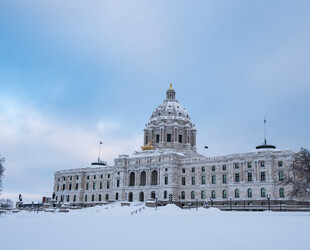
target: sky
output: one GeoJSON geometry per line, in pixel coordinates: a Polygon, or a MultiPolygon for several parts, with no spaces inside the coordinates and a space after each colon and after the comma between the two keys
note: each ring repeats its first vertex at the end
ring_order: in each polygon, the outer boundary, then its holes
{"type": "Polygon", "coordinates": [[[264,116],[267,121],[267,141],[278,148],[297,151],[302,147],[309,148],[310,106],[310,1],[288,1],[237,1],[176,1],[172,0],[154,1],[110,1],[98,0],[80,1],[74,0],[36,1],[1,0],[0,8],[0,155],[6,158],[2,192],[0,198],[10,198],[16,200],[21,192],[25,201],[40,200],[42,196],[51,196],[55,171],[64,169],[85,167],[98,158],[98,143],[102,140],[101,155],[111,166],[115,157],[121,154],[131,154],[143,144],[143,129],[153,111],[165,98],[165,93],[171,82],[176,92],[176,97],[189,113],[197,129],[197,147],[198,153],[214,156],[251,151],[264,140],[264,116]],[[204,144],[209,147],[204,153],[204,144]]]}

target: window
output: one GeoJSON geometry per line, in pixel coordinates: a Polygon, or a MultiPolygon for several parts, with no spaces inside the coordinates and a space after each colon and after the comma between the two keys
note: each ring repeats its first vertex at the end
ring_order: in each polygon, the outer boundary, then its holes
{"type": "Polygon", "coordinates": [[[70,176],[70,180],[72,180],[72,176],[70,176]]]}
{"type": "Polygon", "coordinates": [[[240,198],[239,190],[237,188],[235,191],[235,198],[240,198]]]}
{"type": "Polygon", "coordinates": [[[282,167],[283,166],[283,162],[282,161],[278,161],[278,167],[282,167]]]}
{"type": "Polygon", "coordinates": [[[101,174],[100,177],[100,179],[103,179],[103,174],[101,174]]]}
{"type": "Polygon", "coordinates": [[[167,134],[167,142],[171,142],[171,134],[167,134]]]}
{"type": "Polygon", "coordinates": [[[185,173],[185,168],[182,168],[182,173],[185,173]]]}
{"type": "Polygon", "coordinates": [[[165,168],[165,171],[168,171],[168,168],[165,168]]]}
{"type": "Polygon", "coordinates": [[[207,184],[206,183],[206,179],[205,176],[202,176],[201,183],[203,185],[207,184]]]}
{"type": "Polygon", "coordinates": [[[76,176],[76,180],[79,180],[79,176],[76,176]]]}
{"type": "Polygon", "coordinates": [[[223,171],[226,171],[226,165],[223,165],[222,168],[223,171]]]}
{"type": "Polygon", "coordinates": [[[211,194],[211,198],[214,199],[216,198],[216,194],[215,190],[212,190],[211,194]]]}
{"type": "Polygon", "coordinates": [[[279,189],[279,194],[280,198],[284,198],[284,189],[282,188],[279,189]]]}
{"type": "Polygon", "coordinates": [[[76,202],[76,195],[74,195],[73,200],[73,202],[76,202]]]}
{"type": "Polygon", "coordinates": [[[284,181],[284,176],[282,171],[278,173],[279,177],[279,181],[284,181]]]}
{"type": "Polygon", "coordinates": [[[98,199],[98,201],[101,201],[102,197],[101,194],[99,194],[98,199]]]}
{"type": "Polygon", "coordinates": [[[70,182],[69,186],[69,190],[73,189],[72,188],[72,184],[70,182]]]}
{"type": "Polygon", "coordinates": [[[110,182],[107,182],[107,189],[111,188],[110,187],[110,182]]]}
{"type": "Polygon", "coordinates": [[[263,160],[261,163],[260,161],[260,166],[263,167],[265,167],[265,162],[263,160]]]}
{"type": "Polygon", "coordinates": [[[201,191],[201,199],[205,199],[205,191],[201,191]]]}
{"type": "Polygon", "coordinates": [[[186,181],[185,177],[182,177],[182,185],[186,185],[186,181]]]}
{"type": "Polygon", "coordinates": [[[266,193],[265,188],[262,188],[261,191],[261,196],[262,198],[266,197],[266,193]]]}
{"type": "Polygon", "coordinates": [[[165,180],[165,185],[169,184],[168,183],[168,177],[166,175],[165,180]]]}
{"type": "Polygon", "coordinates": [[[60,178],[58,178],[58,181],[60,181],[60,178]]]}
{"type": "Polygon", "coordinates": [[[252,173],[248,173],[247,177],[248,175],[248,182],[252,182],[253,181],[252,177],[252,173]]]}
{"type": "Polygon", "coordinates": [[[85,195],[85,202],[87,202],[87,195],[85,195]]]}
{"type": "Polygon", "coordinates": [[[212,175],[212,184],[216,184],[216,176],[214,175],[212,175]]]}
{"type": "Polygon", "coordinates": [[[155,170],[153,170],[151,174],[151,185],[157,185],[158,177],[158,172],[155,170]]]}
{"type": "Polygon", "coordinates": [[[225,199],[227,198],[227,192],[228,191],[224,190],[222,192],[222,198],[225,199]]]}
{"type": "Polygon", "coordinates": [[[167,191],[164,191],[164,199],[167,199],[167,191]]]}
{"type": "Polygon", "coordinates": [[[252,189],[250,187],[247,192],[248,198],[252,198],[252,189]]]}
{"type": "Polygon", "coordinates": [[[95,201],[95,195],[93,193],[92,198],[92,202],[95,201]]]}
{"type": "Polygon", "coordinates": [[[179,143],[182,143],[182,134],[179,134],[179,143]]]}
{"type": "Polygon", "coordinates": [[[78,183],[76,183],[76,190],[78,190],[78,183]]]}
{"type": "Polygon", "coordinates": [[[107,178],[110,178],[110,174],[109,175],[108,173],[107,178]]]}
{"type": "Polygon", "coordinates": [[[193,190],[191,193],[191,199],[195,199],[195,192],[193,190]]]}
{"type": "Polygon", "coordinates": [[[109,195],[107,193],[106,195],[106,200],[110,199],[109,198],[109,195]]]}
{"type": "Polygon", "coordinates": [[[227,176],[226,175],[222,175],[222,180],[223,184],[227,183],[227,176]]]}
{"type": "Polygon", "coordinates": [[[201,170],[203,172],[205,172],[205,167],[202,167],[201,170]]]}
{"type": "Polygon", "coordinates": [[[191,172],[192,170],[193,174],[195,172],[195,168],[192,168],[191,172]]]}
{"type": "Polygon", "coordinates": [[[181,193],[181,199],[185,199],[185,192],[183,190],[181,193]]]}
{"type": "Polygon", "coordinates": [[[63,184],[63,186],[62,190],[65,190],[65,184],[63,184]]]}
{"type": "Polygon", "coordinates": [[[140,186],[145,186],[146,184],[146,172],[144,171],[142,171],[140,175],[140,186]]]}
{"type": "Polygon", "coordinates": [[[57,191],[59,191],[59,185],[57,185],[57,191]]]}
{"type": "Polygon", "coordinates": [[[86,190],[89,190],[89,183],[86,183],[86,190]]]}
{"type": "Polygon", "coordinates": [[[97,189],[96,188],[96,183],[94,181],[93,186],[93,190],[97,189]]]}
{"type": "Polygon", "coordinates": [[[103,187],[103,183],[101,181],[100,183],[100,189],[104,188],[103,187]]]}
{"type": "Polygon", "coordinates": [[[239,164],[237,163],[234,164],[235,169],[239,169],[239,164]]]}
{"type": "Polygon", "coordinates": [[[156,137],[156,143],[159,143],[159,134],[157,134],[156,137]]]}
{"type": "Polygon", "coordinates": [[[248,162],[247,165],[248,168],[252,168],[252,163],[250,162],[248,162]]]}
{"type": "Polygon", "coordinates": [[[63,177],[63,181],[65,181],[65,177],[63,177]]]}
{"type": "Polygon", "coordinates": [[[261,172],[260,179],[261,181],[265,181],[266,179],[265,172],[261,172]]]}
{"type": "Polygon", "coordinates": [[[235,182],[239,182],[240,181],[240,177],[239,173],[236,173],[235,176],[235,182]]]}
{"type": "Polygon", "coordinates": [[[95,174],[93,178],[96,179],[96,175],[95,174]]]}
{"type": "Polygon", "coordinates": [[[194,185],[195,185],[195,177],[193,175],[191,178],[191,184],[194,185]]]}
{"type": "Polygon", "coordinates": [[[115,198],[117,201],[119,199],[119,195],[120,194],[116,193],[115,198]]]}
{"type": "Polygon", "coordinates": [[[115,186],[119,187],[120,185],[120,180],[118,178],[117,183],[117,185],[115,186]]]}
{"type": "Polygon", "coordinates": [[[217,167],[213,166],[212,167],[212,171],[215,171],[215,168],[217,167]]]}
{"type": "Polygon", "coordinates": [[[89,176],[87,176],[87,180],[89,180],[89,176]]]}
{"type": "Polygon", "coordinates": [[[67,194],[67,202],[69,202],[70,198],[69,194],[68,196],[67,194]]]}
{"type": "Polygon", "coordinates": [[[131,172],[129,176],[129,186],[135,186],[135,173],[133,172],[131,172]]]}

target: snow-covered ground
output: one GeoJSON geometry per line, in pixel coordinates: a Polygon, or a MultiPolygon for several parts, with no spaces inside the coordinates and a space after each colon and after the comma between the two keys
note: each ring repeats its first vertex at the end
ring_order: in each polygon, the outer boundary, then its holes
{"type": "Polygon", "coordinates": [[[222,212],[216,209],[182,210],[172,204],[165,207],[159,207],[157,211],[153,208],[147,208],[140,213],[132,215],[129,213],[140,207],[122,207],[118,204],[71,211],[67,213],[32,213],[24,211],[17,214],[0,215],[0,249],[10,250],[23,249],[27,250],[46,249],[129,249],[137,250],[142,249],[254,249],[299,249],[310,249],[309,239],[310,225],[310,213],[268,212],[222,212]]]}

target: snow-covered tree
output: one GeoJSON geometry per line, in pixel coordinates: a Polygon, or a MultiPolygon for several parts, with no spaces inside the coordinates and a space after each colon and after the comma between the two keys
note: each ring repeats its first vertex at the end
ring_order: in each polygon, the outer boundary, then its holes
{"type": "Polygon", "coordinates": [[[2,186],[2,180],[3,174],[5,170],[2,164],[5,160],[5,158],[2,158],[0,154],[0,192],[1,194],[2,186]]]}
{"type": "Polygon", "coordinates": [[[285,183],[285,184],[290,186],[291,190],[289,194],[292,197],[300,197],[309,198],[310,196],[310,150],[305,148],[301,148],[299,152],[297,153],[294,161],[289,173],[286,178],[285,183]]]}

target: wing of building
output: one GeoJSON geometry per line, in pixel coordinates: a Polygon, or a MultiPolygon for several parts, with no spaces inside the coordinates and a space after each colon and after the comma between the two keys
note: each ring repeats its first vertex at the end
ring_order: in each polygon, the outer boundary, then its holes
{"type": "Polygon", "coordinates": [[[103,162],[99,161],[86,168],[70,169],[55,172],[53,199],[86,206],[94,205],[116,200],[129,201],[144,201],[148,199],[158,197],[159,202],[166,203],[170,200],[181,205],[187,204],[189,200],[203,202],[208,201],[214,204],[229,206],[233,200],[234,205],[266,205],[268,194],[275,201],[288,202],[287,187],[282,185],[283,179],[294,159],[294,152],[289,150],[277,150],[274,146],[263,145],[257,150],[246,153],[232,154],[216,157],[207,157],[200,155],[196,152],[196,130],[187,111],[177,100],[175,90],[170,86],[166,93],[166,99],[153,112],[144,130],[144,146],[131,156],[121,155],[114,160],[114,166],[110,166],[103,162]]]}

